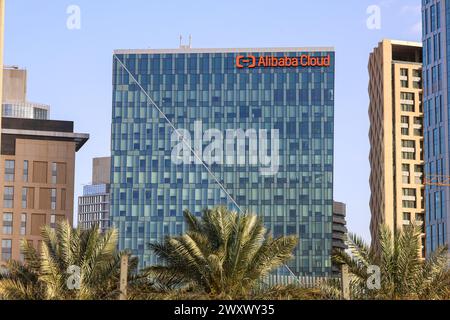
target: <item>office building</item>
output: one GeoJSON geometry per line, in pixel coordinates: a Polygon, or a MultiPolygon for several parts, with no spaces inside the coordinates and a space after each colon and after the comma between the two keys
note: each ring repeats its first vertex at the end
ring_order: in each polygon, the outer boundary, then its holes
{"type": "Polygon", "coordinates": [[[50,120],[50,107],[47,105],[40,104],[27,101],[27,72],[25,69],[21,69],[16,66],[6,66],[3,70],[3,89],[2,116],[12,118],[24,118],[33,119],[50,120]]]}
{"type": "Polygon", "coordinates": [[[449,245],[449,231],[450,216],[449,212],[450,204],[450,145],[450,135],[448,121],[450,116],[449,109],[450,104],[449,97],[449,77],[448,70],[449,64],[450,24],[449,19],[450,5],[449,1],[422,0],[423,32],[423,51],[424,105],[424,135],[426,187],[425,191],[426,205],[426,243],[428,256],[440,246],[449,245]]]}
{"type": "MultiPolygon", "coordinates": [[[[332,242],[332,246],[333,250],[345,250],[349,247],[347,245],[348,231],[346,225],[346,204],[341,202],[336,202],[336,200],[333,204],[333,225],[332,242]]],[[[333,264],[333,274],[340,274],[340,266],[333,264]]]]}
{"type": "Polygon", "coordinates": [[[347,249],[347,243],[346,245],[348,232],[346,225],[346,204],[341,202],[333,202],[333,233],[332,240],[333,238],[332,247],[335,249],[340,249],[344,250],[347,249]]]}
{"type": "Polygon", "coordinates": [[[110,165],[111,161],[111,157],[93,158],[92,183],[83,187],[83,195],[78,198],[78,225],[84,230],[92,228],[97,224],[102,232],[104,232],[109,229],[110,223],[110,175],[111,169],[110,165]]]}
{"type": "MultiPolygon", "coordinates": [[[[331,275],[333,188],[334,107],[334,48],[210,49],[196,49],[183,46],[178,49],[134,50],[117,50],[114,55],[113,82],[111,185],[111,224],[119,229],[119,249],[130,249],[140,260],[140,268],[158,262],[146,243],[160,241],[167,235],[181,234],[184,230],[183,210],[188,209],[199,216],[204,208],[224,204],[232,209],[241,208],[260,215],[266,226],[276,236],[291,234],[301,237],[289,267],[295,274],[317,276],[331,275]],[[197,157],[182,143],[180,155],[180,138],[167,121],[183,132],[185,145],[189,136],[193,138],[197,157]],[[254,141],[247,142],[246,136],[260,139],[259,150],[270,149],[271,156],[269,160],[256,154],[254,141]],[[232,201],[198,159],[207,161],[211,170],[236,203],[232,201]],[[223,138],[231,131],[232,139],[223,145],[223,138]],[[246,145],[235,153],[235,141],[246,145]],[[150,101],[149,97],[159,106],[166,119],[150,101]],[[213,147],[208,143],[217,138],[213,147]],[[204,158],[207,153],[214,159],[204,158]]],[[[284,267],[278,272],[290,274],[284,267]]]]}
{"type": "Polygon", "coordinates": [[[11,259],[21,260],[20,242],[23,238],[31,242],[38,248],[41,240],[40,233],[42,226],[47,225],[54,227],[59,220],[66,219],[72,224],[73,216],[73,205],[75,158],[75,152],[79,150],[88,139],[88,135],[73,133],[73,122],[65,121],[22,119],[12,118],[3,118],[0,169],[4,177],[0,191],[0,198],[2,202],[1,224],[0,235],[2,246],[1,262],[11,259]]]}
{"type": "Polygon", "coordinates": [[[75,154],[85,144],[90,136],[86,134],[74,133],[73,122],[67,121],[43,120],[36,116],[40,112],[31,114],[15,107],[22,103],[21,107],[30,108],[26,103],[26,72],[17,68],[4,68],[3,105],[14,105],[12,109],[20,112],[2,116],[0,170],[2,178],[0,182],[0,198],[2,210],[0,214],[0,265],[9,259],[21,260],[20,242],[24,239],[39,249],[41,241],[41,228],[45,225],[55,226],[58,221],[66,219],[72,224],[73,216],[75,154]]]}
{"type": "Polygon", "coordinates": [[[422,97],[422,47],[420,43],[391,40],[382,40],[370,55],[369,64],[369,91],[370,103],[369,107],[370,129],[369,135],[370,143],[370,164],[371,168],[370,181],[371,196],[370,200],[371,218],[370,228],[373,246],[379,250],[379,238],[380,226],[384,224],[394,233],[408,225],[416,223],[422,225],[422,255],[425,249],[424,220],[425,214],[423,172],[424,161],[423,156],[423,120],[422,97]]]}

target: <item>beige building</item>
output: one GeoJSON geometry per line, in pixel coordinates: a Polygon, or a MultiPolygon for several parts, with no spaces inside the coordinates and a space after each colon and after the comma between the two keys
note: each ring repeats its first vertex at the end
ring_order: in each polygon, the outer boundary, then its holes
{"type": "Polygon", "coordinates": [[[99,157],[93,159],[92,179],[92,183],[93,185],[102,184],[109,184],[110,182],[111,161],[111,157],[99,157]]]}
{"type": "Polygon", "coordinates": [[[26,99],[26,71],[14,67],[4,69],[3,80],[4,80],[2,110],[10,114],[3,114],[1,127],[0,182],[0,251],[0,264],[10,259],[21,260],[20,242],[24,239],[39,248],[41,241],[40,231],[45,224],[54,227],[57,222],[64,219],[73,222],[74,192],[75,153],[83,146],[90,136],[86,134],[74,133],[74,126],[72,121],[64,121],[46,120],[48,114],[43,115],[38,104],[28,103],[26,99]]]}
{"type": "Polygon", "coordinates": [[[39,119],[44,120],[49,120],[50,114],[50,107],[47,105],[29,102],[27,99],[27,71],[16,66],[4,66],[3,71],[3,89],[2,112],[2,117],[17,118],[39,119]]]}
{"type": "MultiPolygon", "coordinates": [[[[3,60],[4,40],[4,11],[5,5],[4,0],[0,0],[0,102],[4,101],[3,100],[2,96],[3,88],[3,60]]],[[[2,118],[1,114],[2,112],[0,107],[0,129],[1,127],[1,118],[2,118]]],[[[1,142],[1,136],[0,138],[0,144],[1,142]]]]}
{"type": "MultiPolygon", "coordinates": [[[[385,224],[394,232],[411,223],[421,224],[423,229],[425,211],[424,200],[423,169],[424,165],[423,152],[423,121],[422,98],[422,47],[421,43],[387,40],[382,40],[370,55],[369,64],[369,89],[370,103],[369,107],[370,129],[369,136],[371,148],[370,153],[370,160],[371,172],[370,177],[371,199],[370,198],[372,244],[377,247],[380,224],[385,224]]],[[[425,234],[422,238],[422,254],[425,255],[425,234]]]]}
{"type": "Polygon", "coordinates": [[[4,67],[3,74],[3,91],[2,89],[3,96],[2,101],[5,102],[17,103],[21,103],[26,101],[27,83],[27,71],[14,66],[4,67]]]}
{"type": "Polygon", "coordinates": [[[3,118],[0,164],[0,171],[4,177],[0,189],[0,198],[2,207],[0,236],[1,240],[1,261],[12,259],[17,260],[21,259],[20,242],[23,238],[32,242],[38,249],[41,241],[40,232],[42,226],[47,225],[54,227],[59,220],[67,219],[72,224],[73,218],[74,184],[75,152],[79,150],[88,139],[88,135],[73,133],[73,122],[65,121],[23,119],[11,118],[3,118]]]}

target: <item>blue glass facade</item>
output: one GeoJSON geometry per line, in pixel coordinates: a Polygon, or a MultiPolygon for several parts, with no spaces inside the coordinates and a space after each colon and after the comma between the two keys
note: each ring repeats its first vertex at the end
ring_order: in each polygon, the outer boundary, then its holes
{"type": "Polygon", "coordinates": [[[108,193],[109,191],[109,185],[107,184],[97,184],[93,185],[87,185],[83,186],[83,196],[90,196],[95,195],[108,193]]]}
{"type": "Polygon", "coordinates": [[[224,131],[231,129],[277,129],[280,137],[278,174],[271,176],[262,175],[258,166],[242,165],[214,164],[210,167],[242,209],[259,214],[274,235],[291,234],[299,235],[300,241],[289,267],[297,274],[322,276],[331,274],[331,251],[333,190],[334,106],[334,53],[333,49],[261,50],[206,50],[187,49],[166,51],[156,50],[116,51],[113,68],[112,150],[111,181],[111,222],[119,231],[119,249],[131,249],[139,257],[141,268],[158,262],[146,244],[161,240],[164,236],[183,233],[184,229],[182,211],[187,209],[199,215],[205,207],[224,204],[232,208],[231,202],[201,164],[176,164],[170,159],[174,145],[171,140],[172,129],[134,81],[133,76],[178,129],[187,129],[194,137],[194,121],[202,121],[203,130],[214,128],[224,131]],[[236,56],[299,57],[304,54],[316,57],[330,56],[330,67],[276,67],[236,68],[236,56]],[[122,62],[133,78],[118,61],[122,62]]]}
{"type": "MultiPolygon", "coordinates": [[[[450,152],[449,145],[450,141],[449,137],[449,80],[449,48],[447,47],[450,43],[450,2],[442,0],[422,0],[423,38],[423,52],[424,66],[423,70],[424,94],[424,126],[425,174],[428,180],[442,183],[449,174],[450,152]]],[[[426,212],[426,251],[428,256],[438,247],[448,243],[449,204],[450,198],[450,188],[446,186],[441,186],[435,183],[426,186],[425,192],[426,212]]]]}

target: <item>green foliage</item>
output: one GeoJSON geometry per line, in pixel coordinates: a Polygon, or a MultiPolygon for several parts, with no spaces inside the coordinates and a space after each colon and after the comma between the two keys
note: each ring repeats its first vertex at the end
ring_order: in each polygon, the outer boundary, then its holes
{"type": "Polygon", "coordinates": [[[262,278],[291,259],[293,251],[299,239],[293,236],[281,237],[274,239],[264,227],[260,218],[252,214],[240,215],[223,207],[218,207],[213,209],[206,209],[200,219],[187,211],[183,212],[189,229],[184,235],[173,237],[168,237],[161,243],[155,243],[149,244],[155,253],[165,264],[148,268],[144,271],[152,278],[164,283],[171,282],[176,288],[194,288],[209,295],[226,298],[241,297],[250,293],[259,283],[262,278]]]}
{"type": "Polygon", "coordinates": [[[353,299],[382,299],[395,300],[400,299],[404,300],[415,299],[445,299],[450,297],[450,272],[448,268],[447,248],[439,248],[434,255],[425,261],[421,259],[420,229],[414,226],[408,226],[393,236],[387,227],[383,226],[380,232],[378,252],[363,242],[360,238],[354,235],[349,236],[349,252],[339,250],[334,252],[333,259],[335,263],[348,265],[350,273],[352,274],[350,288],[353,299]],[[380,267],[381,276],[380,289],[368,289],[367,282],[370,276],[367,271],[367,266],[374,265],[380,267]]]}
{"type": "MultiPolygon", "coordinates": [[[[200,219],[188,212],[184,212],[188,230],[184,235],[168,237],[161,243],[153,243],[149,245],[164,263],[136,273],[137,259],[131,257],[129,265],[128,299],[151,300],[229,300],[233,299],[252,300],[292,300],[341,299],[340,281],[333,279],[312,289],[291,285],[262,288],[262,279],[272,271],[290,260],[298,239],[293,236],[274,238],[267,232],[258,216],[250,214],[240,215],[223,207],[206,210],[200,219]]],[[[25,241],[21,242],[25,262],[9,261],[0,273],[0,298],[7,299],[117,299],[119,294],[120,260],[123,253],[117,252],[117,231],[113,229],[102,235],[97,227],[86,231],[71,228],[68,222],[63,222],[54,230],[46,226],[42,231],[42,246],[39,252],[25,241]],[[78,266],[80,270],[80,290],[71,290],[66,283],[70,275],[66,272],[70,266],[78,266]]],[[[350,273],[350,290],[352,299],[450,299],[450,272],[448,268],[447,248],[440,248],[424,262],[420,255],[420,229],[410,226],[394,235],[384,226],[380,232],[379,243],[377,252],[356,235],[349,235],[349,251],[334,251],[333,258],[334,263],[348,265],[350,273]],[[370,275],[366,269],[372,265],[379,266],[381,274],[381,288],[370,290],[367,285],[370,275]]]]}
{"type": "MultiPolygon", "coordinates": [[[[67,221],[58,224],[55,230],[47,226],[42,229],[42,246],[39,252],[24,240],[21,244],[25,262],[9,261],[6,266],[6,270],[0,275],[0,296],[6,299],[115,299],[119,293],[118,289],[121,254],[116,250],[117,240],[117,230],[113,229],[101,235],[97,227],[89,230],[73,229],[67,221]],[[67,282],[69,275],[67,271],[70,266],[78,266],[80,270],[80,290],[69,289],[67,282]]],[[[131,259],[130,270],[136,269],[137,263],[136,259],[131,259]]]]}

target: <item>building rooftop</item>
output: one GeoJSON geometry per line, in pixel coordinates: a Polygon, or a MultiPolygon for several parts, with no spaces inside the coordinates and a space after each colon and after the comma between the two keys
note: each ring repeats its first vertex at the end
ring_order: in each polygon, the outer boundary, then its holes
{"type": "Polygon", "coordinates": [[[180,48],[166,49],[119,49],[114,51],[114,54],[163,54],[167,53],[172,54],[178,54],[201,53],[225,53],[248,52],[292,52],[326,52],[335,51],[334,47],[278,47],[256,48],[194,48],[187,46],[180,46],[180,48]]]}
{"type": "Polygon", "coordinates": [[[43,120],[49,120],[50,116],[50,106],[38,103],[28,102],[4,102],[2,105],[2,117],[15,118],[40,119],[43,120]]]}
{"type": "Polygon", "coordinates": [[[411,46],[420,47],[420,48],[422,47],[422,43],[420,42],[411,41],[395,40],[388,40],[386,41],[390,41],[392,45],[411,46]]]}
{"type": "Polygon", "coordinates": [[[14,142],[16,137],[26,137],[32,139],[41,139],[65,141],[74,141],[76,144],[76,151],[80,150],[89,138],[89,134],[81,133],[73,133],[73,121],[42,120],[2,117],[2,123],[1,133],[2,137],[2,154],[8,154],[14,147],[14,142]],[[6,141],[3,137],[7,138],[6,141]]]}
{"type": "Polygon", "coordinates": [[[392,56],[392,61],[400,63],[404,63],[405,62],[409,63],[422,64],[422,54],[423,56],[422,47],[422,43],[418,42],[397,40],[387,39],[383,39],[370,55],[372,56],[377,50],[381,50],[383,44],[390,48],[392,56]]]}

